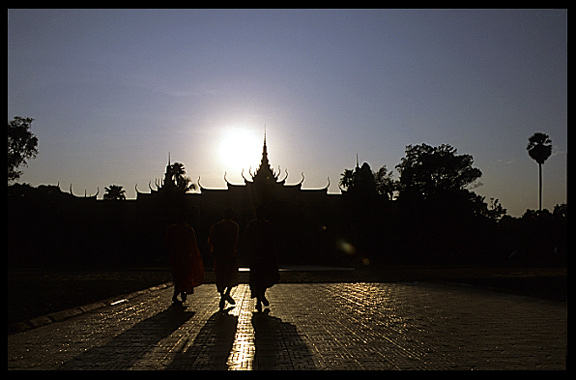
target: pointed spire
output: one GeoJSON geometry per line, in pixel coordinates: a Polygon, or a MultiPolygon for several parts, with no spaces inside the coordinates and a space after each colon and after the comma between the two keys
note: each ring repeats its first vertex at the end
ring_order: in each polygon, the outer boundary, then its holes
{"type": "Polygon", "coordinates": [[[265,125],[264,137],[263,152],[263,159],[265,155],[266,157],[266,162],[267,160],[267,136],[266,123],[265,125]]]}
{"type": "Polygon", "coordinates": [[[269,166],[267,151],[267,138],[266,123],[265,126],[264,141],[263,148],[261,165],[269,166]]]}
{"type": "Polygon", "coordinates": [[[271,167],[268,159],[267,146],[267,129],[265,123],[264,139],[262,157],[260,165],[254,174],[250,173],[254,181],[256,177],[261,177],[263,178],[277,180],[279,173],[275,173],[271,167]]]}
{"type": "Polygon", "coordinates": [[[168,154],[168,164],[167,164],[165,173],[164,177],[163,186],[174,187],[174,182],[171,164],[171,160],[170,151],[168,154]]]}
{"type": "Polygon", "coordinates": [[[359,167],[359,164],[358,153],[356,155],[356,169],[360,168],[359,167]]]}

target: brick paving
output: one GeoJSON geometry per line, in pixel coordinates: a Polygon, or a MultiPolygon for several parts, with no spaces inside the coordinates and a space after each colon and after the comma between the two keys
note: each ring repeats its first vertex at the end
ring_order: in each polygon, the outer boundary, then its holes
{"type": "Polygon", "coordinates": [[[257,313],[247,284],[241,284],[231,293],[237,305],[218,311],[219,298],[214,284],[203,284],[188,300],[184,308],[171,306],[172,287],[149,292],[111,306],[94,309],[68,319],[7,336],[8,370],[158,370],[162,369],[189,370],[541,370],[566,370],[567,310],[564,303],[461,287],[427,283],[317,283],[313,284],[278,284],[267,292],[271,307],[262,313],[257,313]]]}

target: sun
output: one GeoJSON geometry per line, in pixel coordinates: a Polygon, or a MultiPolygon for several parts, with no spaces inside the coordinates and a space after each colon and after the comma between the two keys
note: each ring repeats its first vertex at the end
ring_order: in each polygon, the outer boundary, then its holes
{"type": "Polygon", "coordinates": [[[254,131],[246,128],[233,127],[226,130],[225,131],[220,144],[219,151],[219,155],[222,163],[228,171],[240,171],[244,169],[248,171],[249,167],[255,168],[260,160],[262,145],[262,137],[257,135],[254,131]]]}

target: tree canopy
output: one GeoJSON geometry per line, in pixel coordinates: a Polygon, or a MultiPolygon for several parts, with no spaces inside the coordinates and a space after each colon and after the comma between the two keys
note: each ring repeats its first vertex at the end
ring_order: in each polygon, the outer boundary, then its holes
{"type": "Polygon", "coordinates": [[[467,154],[457,155],[457,149],[447,144],[433,147],[424,143],[419,145],[407,145],[406,150],[406,155],[396,167],[400,174],[399,185],[400,195],[415,195],[427,199],[436,195],[440,192],[446,191],[463,190],[475,182],[482,174],[478,168],[472,167],[473,157],[467,154]]]}
{"type": "Polygon", "coordinates": [[[176,162],[170,166],[170,173],[172,182],[175,189],[179,191],[184,193],[190,190],[195,190],[196,186],[189,177],[185,176],[186,172],[185,168],[183,164],[178,162],[176,162]]]}
{"type": "Polygon", "coordinates": [[[38,153],[38,139],[31,131],[31,124],[34,119],[16,116],[13,120],[8,123],[8,128],[7,132],[8,136],[8,153],[7,157],[8,165],[8,181],[14,181],[20,178],[23,172],[17,169],[22,165],[26,165],[29,158],[35,157],[38,153]]]}
{"type": "Polygon", "coordinates": [[[104,200],[124,200],[126,199],[125,195],[125,191],[122,186],[118,185],[109,185],[111,186],[105,188],[104,200]]]}
{"type": "Polygon", "coordinates": [[[543,164],[552,153],[552,142],[548,135],[540,132],[535,132],[529,139],[529,143],[527,147],[528,152],[529,156],[533,159],[539,164],[543,164]]]}

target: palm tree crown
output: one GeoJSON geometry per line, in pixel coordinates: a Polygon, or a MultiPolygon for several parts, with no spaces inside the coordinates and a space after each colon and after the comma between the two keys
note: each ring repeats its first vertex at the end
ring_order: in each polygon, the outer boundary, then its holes
{"type": "Polygon", "coordinates": [[[193,183],[189,177],[185,176],[186,172],[185,168],[183,164],[178,162],[176,162],[171,166],[171,170],[176,189],[180,191],[185,192],[196,189],[196,185],[193,183]]]}
{"type": "Polygon", "coordinates": [[[535,132],[529,139],[529,143],[527,147],[528,152],[529,156],[537,162],[539,167],[539,210],[542,210],[542,166],[544,163],[550,156],[552,152],[552,142],[548,135],[540,132],[535,132]]]}
{"type": "Polygon", "coordinates": [[[532,159],[533,159],[539,164],[543,164],[550,156],[552,152],[552,142],[548,135],[537,131],[534,135],[529,138],[529,143],[527,147],[528,153],[532,159]]]}
{"type": "Polygon", "coordinates": [[[125,191],[122,186],[116,185],[112,185],[108,187],[105,188],[106,192],[104,195],[104,199],[107,200],[126,200],[125,191]]]}

